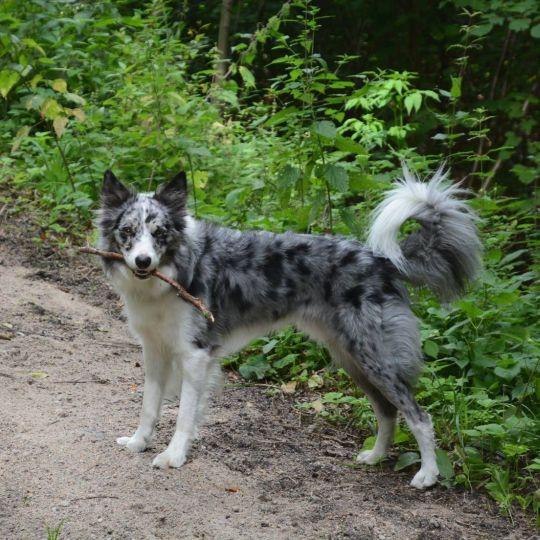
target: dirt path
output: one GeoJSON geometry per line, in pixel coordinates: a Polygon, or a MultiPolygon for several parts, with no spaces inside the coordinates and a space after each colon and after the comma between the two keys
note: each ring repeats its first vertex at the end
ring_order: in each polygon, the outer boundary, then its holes
{"type": "Polygon", "coordinates": [[[115,445],[115,438],[134,430],[140,405],[143,376],[140,353],[117,314],[117,300],[102,282],[99,272],[85,261],[73,260],[70,268],[64,268],[52,252],[22,249],[11,235],[0,233],[0,334],[12,339],[0,339],[0,538],[46,538],[46,527],[64,522],[61,538],[169,539],[186,538],[324,538],[389,539],[528,538],[533,536],[522,517],[515,526],[498,516],[486,498],[440,487],[421,493],[407,486],[412,472],[394,473],[390,463],[369,470],[351,467],[354,449],[343,434],[332,432],[322,424],[301,420],[292,399],[281,396],[270,398],[264,388],[249,388],[230,378],[221,395],[213,401],[207,422],[187,464],[181,470],[151,470],[151,457],[164,447],[173,429],[175,407],[167,406],[154,443],[146,453],[134,455],[115,445]]]}

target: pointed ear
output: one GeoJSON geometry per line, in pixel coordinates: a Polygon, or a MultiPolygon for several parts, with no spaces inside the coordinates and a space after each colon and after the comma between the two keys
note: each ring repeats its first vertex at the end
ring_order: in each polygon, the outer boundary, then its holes
{"type": "Polygon", "coordinates": [[[160,185],[156,191],[154,199],[167,206],[174,212],[183,211],[185,208],[187,196],[187,180],[185,172],[181,171],[171,180],[167,183],[160,185]]]}
{"type": "Polygon", "coordinates": [[[102,205],[108,207],[116,207],[120,206],[125,202],[133,195],[133,191],[123,185],[110,170],[107,170],[104,175],[101,196],[102,205]]]}

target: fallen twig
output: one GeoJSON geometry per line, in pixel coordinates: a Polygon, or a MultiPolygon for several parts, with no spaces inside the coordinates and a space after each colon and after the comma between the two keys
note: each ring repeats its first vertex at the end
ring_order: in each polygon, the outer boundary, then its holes
{"type": "Polygon", "coordinates": [[[72,504],[74,502],[86,500],[99,499],[119,499],[119,497],[118,496],[110,495],[96,495],[94,496],[79,497],[71,500],[72,504]]]}
{"type": "MultiPolygon", "coordinates": [[[[214,318],[212,314],[201,301],[200,299],[189,294],[179,283],[158,271],[159,270],[154,270],[149,273],[167,283],[177,291],[178,296],[195,307],[208,319],[213,323],[214,322],[214,318]]],[[[79,252],[89,254],[98,255],[104,258],[118,261],[126,263],[122,255],[118,253],[99,250],[88,246],[79,248],[79,252]]]]}

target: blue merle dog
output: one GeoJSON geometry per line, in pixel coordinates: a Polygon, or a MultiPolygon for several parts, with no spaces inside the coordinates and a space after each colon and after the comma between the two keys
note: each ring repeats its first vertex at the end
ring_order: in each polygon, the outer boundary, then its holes
{"type": "Polygon", "coordinates": [[[378,436],[373,449],[359,453],[357,460],[370,465],[382,459],[391,445],[398,411],[402,414],[420,446],[421,466],[410,484],[423,489],[437,482],[434,433],[430,417],[415,401],[412,388],[423,366],[418,325],[409,303],[405,282],[430,288],[442,301],[450,301],[461,293],[480,267],[480,247],[473,214],[458,197],[460,189],[446,183],[442,169],[427,183],[419,182],[406,168],[403,176],[376,211],[366,246],[351,238],[257,231],[238,231],[194,219],[188,215],[186,178],[183,172],[151,194],[138,193],[120,183],[111,171],[105,173],[99,217],[100,248],[121,253],[127,264],[105,260],[105,273],[124,300],[130,328],[143,346],[145,377],[143,402],[139,426],[133,435],[116,440],[134,452],[142,452],[149,443],[159,416],[164,394],[173,386],[179,391],[180,401],[176,430],[166,450],[154,457],[155,468],[182,467],[201,419],[208,394],[220,374],[219,359],[239,350],[256,337],[291,324],[326,346],[337,364],[343,367],[371,400],[378,422],[378,436]],[[178,281],[193,295],[201,298],[214,314],[215,324],[210,323],[194,307],[178,298],[172,288],[150,274],[155,268],[178,281]],[[421,226],[399,243],[397,239],[400,227],[407,219],[415,219],[421,226]]]}

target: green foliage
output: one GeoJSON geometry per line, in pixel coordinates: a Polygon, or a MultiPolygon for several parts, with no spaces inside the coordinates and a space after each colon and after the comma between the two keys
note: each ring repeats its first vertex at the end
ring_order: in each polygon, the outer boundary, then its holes
{"type": "MultiPolygon", "coordinates": [[[[177,9],[167,2],[5,0],[0,9],[0,113],[4,128],[0,134],[2,185],[20,194],[19,207],[34,199],[48,212],[42,214],[43,237],[64,239],[88,232],[104,169],[110,168],[142,190],[149,190],[181,167],[191,179],[192,209],[199,216],[241,227],[337,233],[363,237],[368,213],[398,173],[402,159],[423,175],[444,159],[477,197],[472,202],[481,216],[486,267],[478,283],[464,299],[443,308],[424,292],[412,294],[420,320],[427,367],[419,381],[419,399],[432,414],[441,448],[437,456],[444,485],[483,486],[507,514],[515,503],[538,510],[539,431],[538,406],[540,391],[536,277],[538,237],[535,227],[533,196],[540,170],[540,145],[533,135],[538,131],[538,82],[536,72],[540,17],[536,2],[526,0],[425,3],[407,18],[395,13],[391,3],[334,2],[321,9],[309,0],[263,3],[258,10],[237,11],[227,77],[218,84],[214,79],[216,56],[213,47],[218,16],[214,3],[198,2],[177,9]],[[358,48],[353,51],[343,35],[359,34],[358,48]],[[349,29],[336,35],[333,27],[349,29]]],[[[299,388],[309,391],[299,406],[335,422],[346,421],[375,433],[375,420],[367,400],[341,370],[331,368],[327,352],[290,329],[259,341],[225,363],[249,381],[277,381],[287,393],[299,388]]],[[[411,434],[401,428],[394,439],[401,452],[395,469],[411,466],[419,459],[411,434]]]]}

